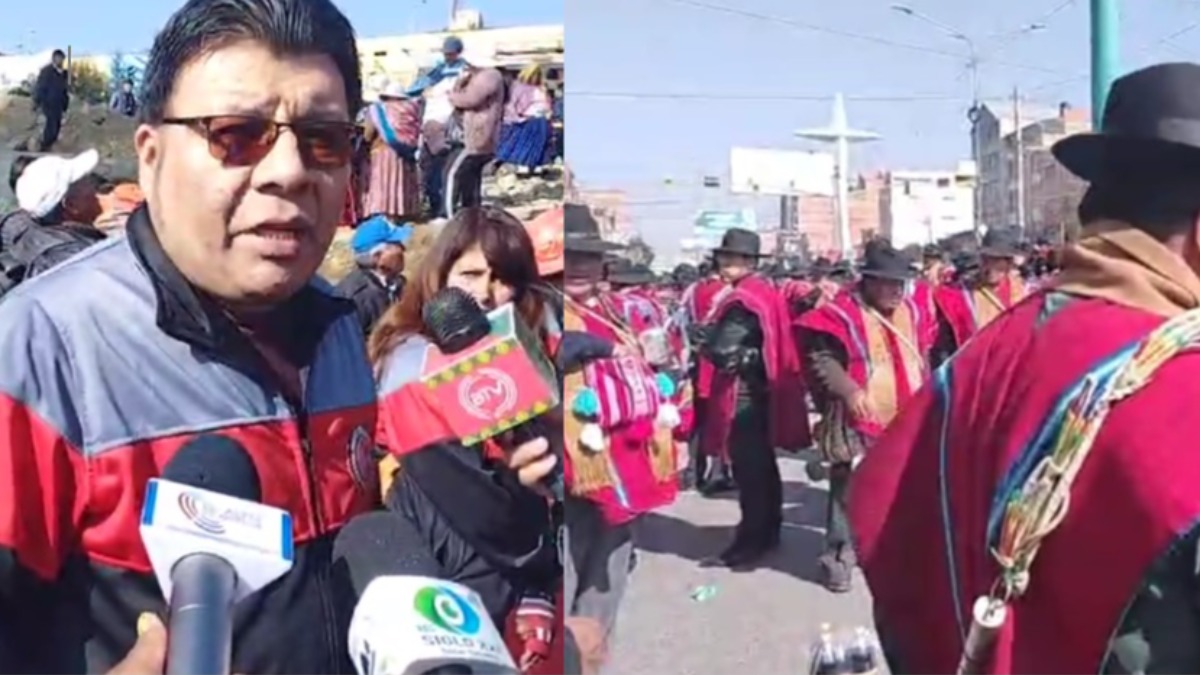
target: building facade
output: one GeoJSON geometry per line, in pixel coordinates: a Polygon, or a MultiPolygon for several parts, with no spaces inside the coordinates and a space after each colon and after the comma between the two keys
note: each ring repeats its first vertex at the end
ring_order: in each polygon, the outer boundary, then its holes
{"type": "Polygon", "coordinates": [[[974,230],[974,171],[971,162],[964,162],[954,171],[895,171],[887,174],[881,197],[881,223],[880,234],[888,239],[896,248],[933,243],[955,234],[974,230]]]}
{"type": "Polygon", "coordinates": [[[606,240],[623,243],[630,241],[635,231],[627,193],[623,190],[605,189],[590,189],[577,187],[576,192],[579,202],[587,205],[600,226],[601,234],[606,240]]]}
{"type": "Polygon", "coordinates": [[[1051,151],[1053,144],[1065,136],[1090,131],[1090,114],[1087,110],[1075,109],[1064,103],[1056,109],[1023,104],[1018,112],[1011,103],[981,106],[975,130],[975,140],[980,158],[979,191],[981,221],[984,226],[1006,226],[1019,224],[1019,180],[1023,186],[1026,231],[1035,236],[1059,236],[1079,225],[1075,211],[1085,185],[1054,160],[1051,151]],[[1018,176],[1018,147],[1023,159],[1024,176],[1018,176]]]}
{"type": "MultiPolygon", "coordinates": [[[[787,210],[795,221],[794,226],[783,228],[798,237],[811,255],[835,258],[840,255],[836,198],[823,195],[806,194],[795,198],[794,207],[787,210]]],[[[861,175],[852,183],[849,195],[849,228],[853,244],[857,249],[867,240],[881,233],[882,223],[882,198],[888,175],[881,172],[868,175],[861,175]]]]}

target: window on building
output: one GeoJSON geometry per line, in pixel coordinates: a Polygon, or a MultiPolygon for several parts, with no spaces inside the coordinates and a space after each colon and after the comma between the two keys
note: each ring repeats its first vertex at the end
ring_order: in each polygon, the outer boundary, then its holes
{"type": "Polygon", "coordinates": [[[937,181],[937,187],[942,188],[946,188],[950,187],[951,181],[949,178],[938,178],[937,181]]]}
{"type": "Polygon", "coordinates": [[[911,182],[907,180],[903,181],[903,191],[906,196],[911,196],[911,182]]]}

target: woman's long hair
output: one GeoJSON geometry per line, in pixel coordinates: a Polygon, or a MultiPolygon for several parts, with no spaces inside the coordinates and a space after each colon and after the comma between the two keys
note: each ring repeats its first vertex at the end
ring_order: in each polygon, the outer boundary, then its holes
{"type": "Polygon", "coordinates": [[[423,256],[400,301],[387,309],[372,332],[368,342],[368,354],[378,373],[390,352],[405,339],[413,335],[428,335],[422,317],[424,304],[446,285],[449,273],[455,262],[474,246],[479,245],[496,278],[514,289],[514,300],[518,313],[530,328],[542,334],[547,304],[540,294],[532,291],[539,279],[533,243],[521,222],[503,209],[485,206],[462,209],[448,221],[431,247],[423,256]]]}

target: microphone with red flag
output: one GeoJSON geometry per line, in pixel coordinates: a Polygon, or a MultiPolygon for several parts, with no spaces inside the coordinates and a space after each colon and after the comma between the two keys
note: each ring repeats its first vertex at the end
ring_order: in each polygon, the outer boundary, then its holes
{"type": "Polygon", "coordinates": [[[559,407],[561,399],[557,371],[543,350],[538,335],[522,322],[511,303],[486,314],[471,296],[458,288],[445,288],[427,301],[422,317],[430,338],[412,337],[397,347],[390,357],[381,377],[381,414],[384,418],[385,437],[381,439],[390,453],[400,456],[447,439],[458,439],[467,447],[510,430],[517,430],[519,436],[545,436],[553,448],[561,443],[561,433],[545,433],[527,424],[559,407]]]}

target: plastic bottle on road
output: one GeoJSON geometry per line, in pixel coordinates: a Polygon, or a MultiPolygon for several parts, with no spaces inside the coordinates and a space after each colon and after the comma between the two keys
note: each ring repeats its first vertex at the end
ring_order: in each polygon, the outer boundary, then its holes
{"type": "Polygon", "coordinates": [[[845,653],[841,646],[835,641],[829,624],[823,624],[820,629],[820,635],[813,647],[810,669],[810,675],[843,675],[849,672],[845,653]]]}

